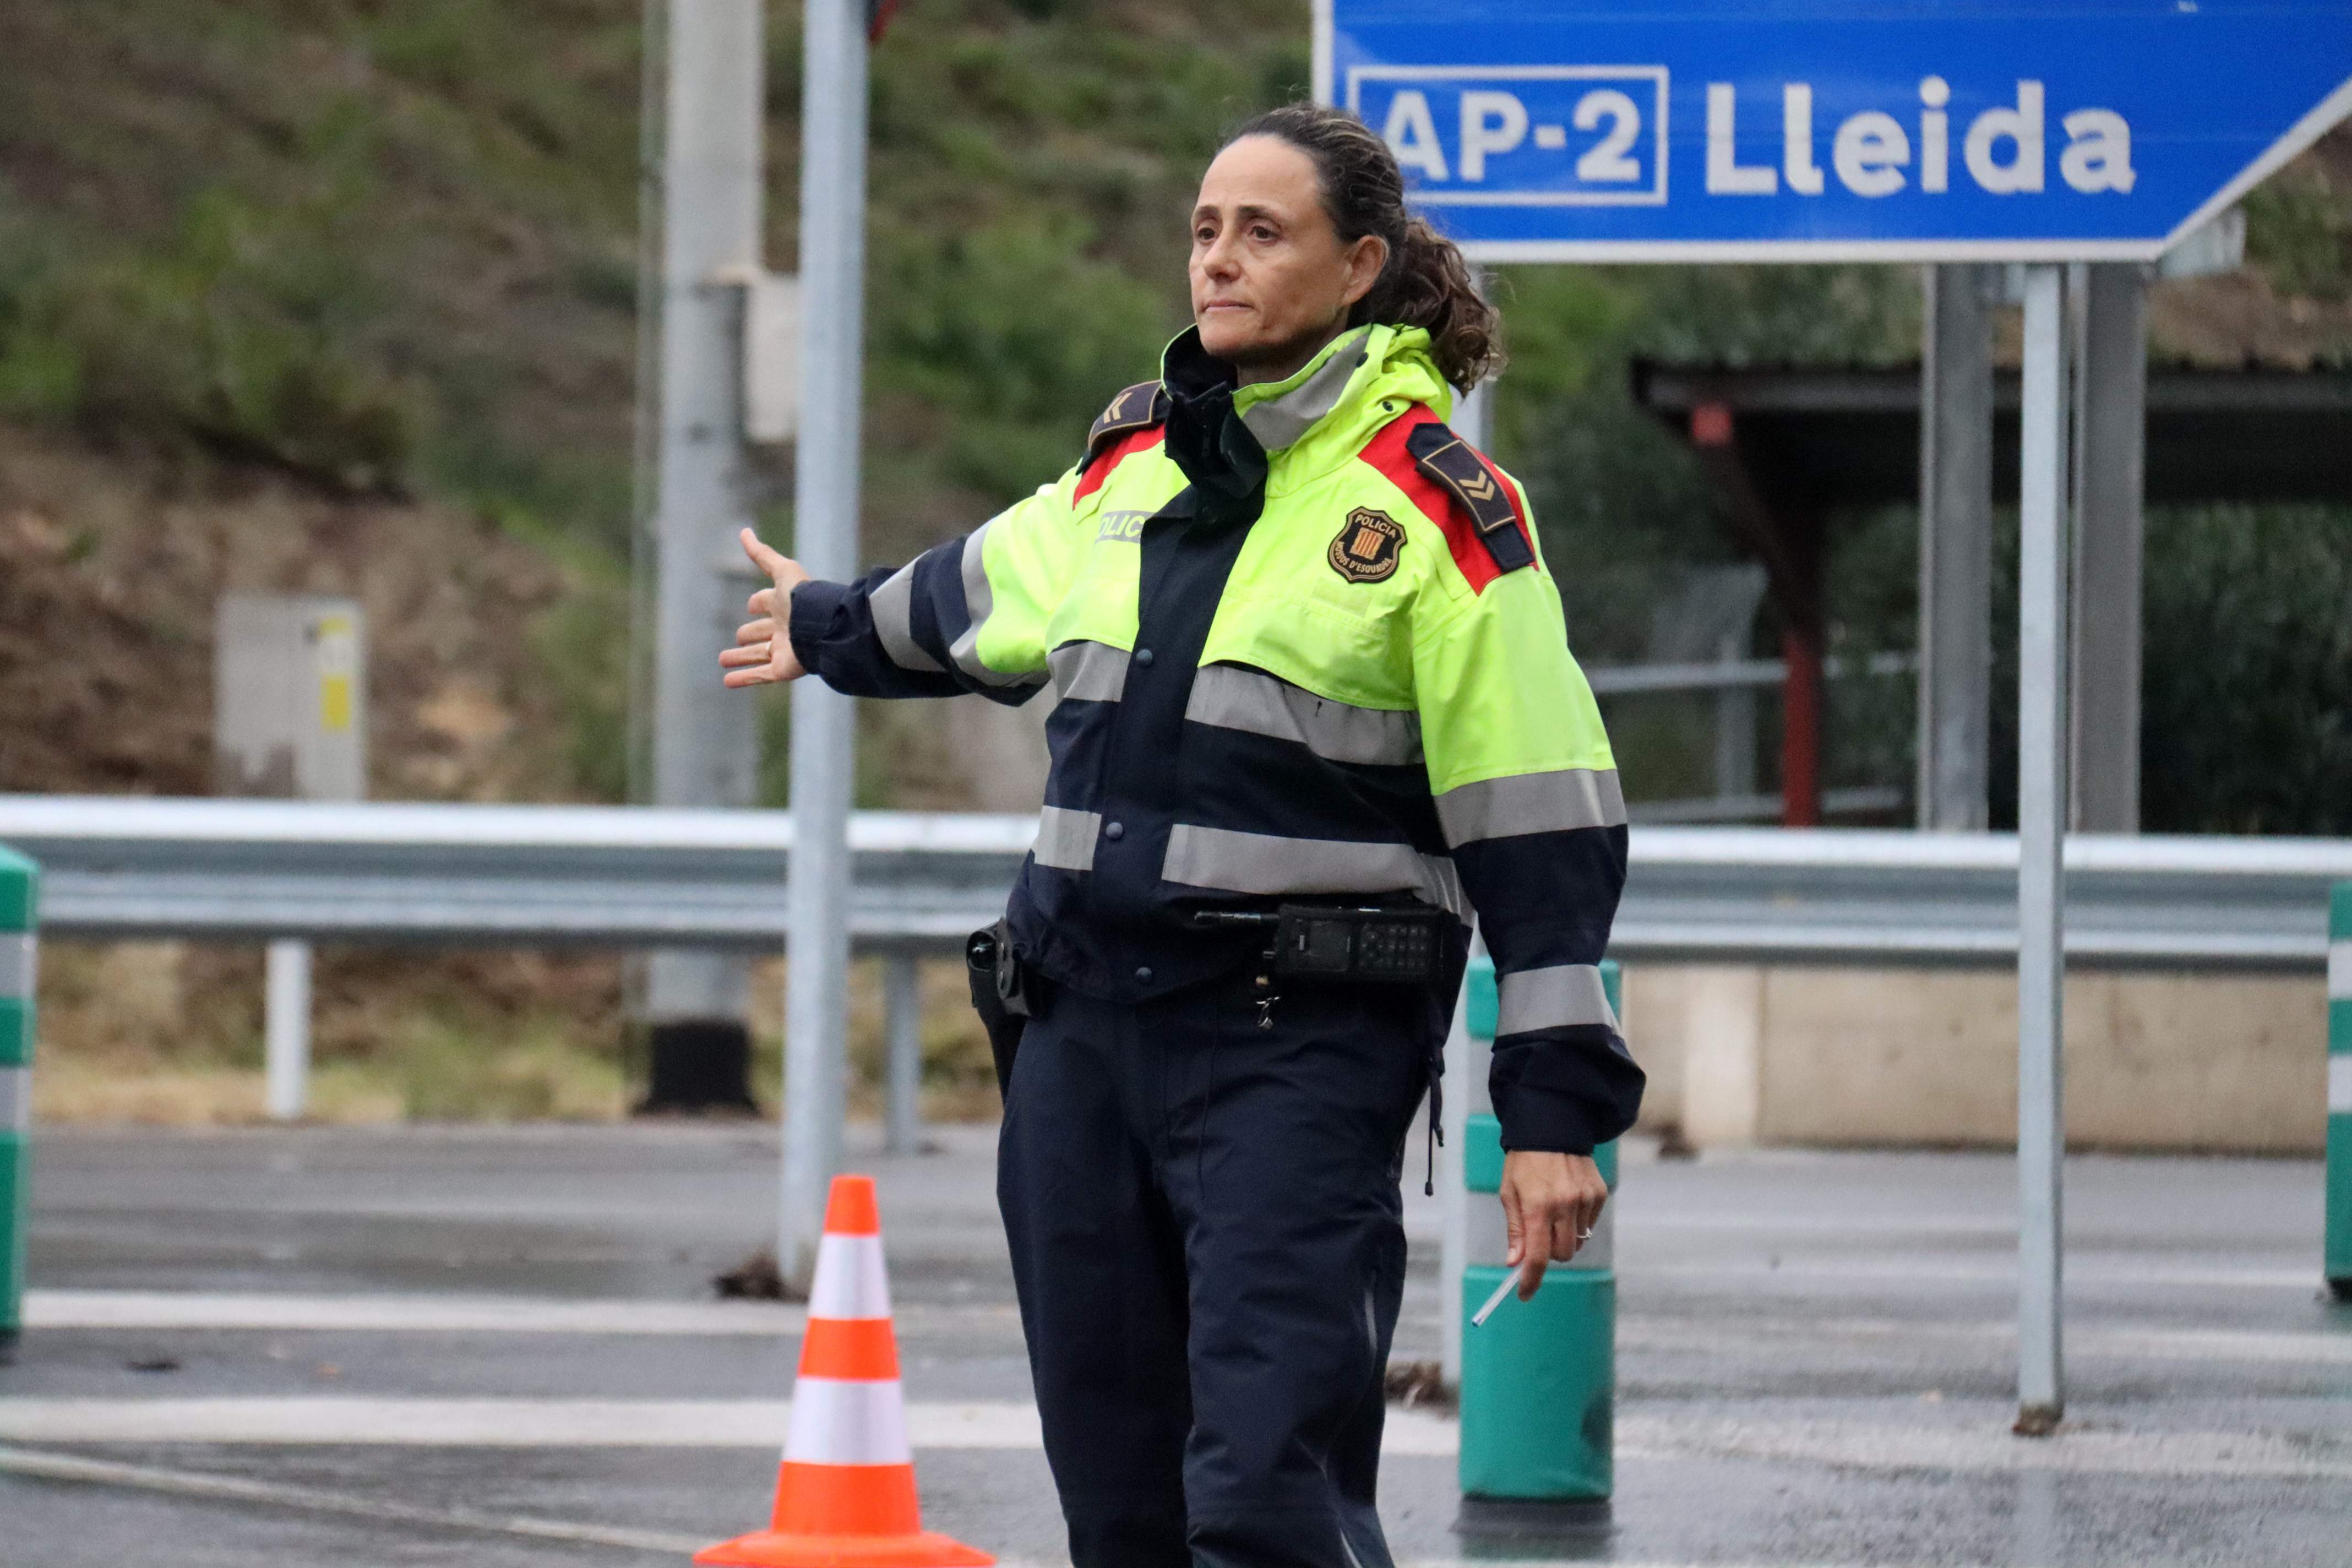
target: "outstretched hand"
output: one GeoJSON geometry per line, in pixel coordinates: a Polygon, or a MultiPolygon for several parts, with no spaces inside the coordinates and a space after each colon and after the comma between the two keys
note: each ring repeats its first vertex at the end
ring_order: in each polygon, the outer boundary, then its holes
{"type": "Polygon", "coordinates": [[[722,650],[719,657],[726,687],[734,688],[798,679],[807,672],[793,649],[786,629],[793,589],[812,576],[798,563],[766,545],[747,527],[739,534],[746,555],[772,579],[773,586],[751,594],[747,607],[754,618],[738,628],[735,647],[722,650]]]}

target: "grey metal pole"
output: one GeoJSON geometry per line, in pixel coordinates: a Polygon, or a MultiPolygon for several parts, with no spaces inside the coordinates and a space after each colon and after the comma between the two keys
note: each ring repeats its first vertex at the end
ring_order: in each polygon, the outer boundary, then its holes
{"type": "Polygon", "coordinates": [[[2147,270],[2137,263],[2091,264],[2081,272],[2087,285],[2079,306],[2082,359],[2077,377],[2074,622],[2071,714],[2073,826],[2081,832],[2137,833],[2139,829],[2145,439],[2147,382],[2146,316],[2147,270]]]}
{"type": "Polygon", "coordinates": [[[2025,282],[2020,492],[2019,926],[2020,1410],[2017,1431],[2043,1436],[2054,1427],[2063,1410],[2062,1341],[2063,1151],[2063,852],[2068,757],[2066,740],[2068,399],[2064,271],[2056,266],[2031,267],[2025,282]]]}
{"type": "Polygon", "coordinates": [[[921,1010],[919,961],[912,952],[893,952],[883,958],[886,1061],[886,1152],[900,1155],[917,1153],[920,1147],[920,1095],[922,1063],[921,1010]]]}
{"type": "Polygon", "coordinates": [[[1922,370],[1917,801],[1918,826],[1940,831],[1983,831],[1988,820],[1991,638],[1993,376],[1988,268],[1961,263],[1926,268],[1926,324],[1922,370]]]}
{"type": "MultiPolygon", "coordinates": [[[[1471,1256],[1472,1231],[1479,1217],[1473,1205],[1487,1200],[1473,1198],[1465,1186],[1463,1158],[1466,1120],[1476,1100],[1478,1110],[1488,1110],[1486,1079],[1491,1047],[1472,1040],[1465,1028],[1465,994],[1457,994],[1444,1057],[1443,1140],[1435,1181],[1441,1210],[1441,1373],[1446,1384],[1458,1390],[1462,1381],[1464,1349],[1463,1278],[1471,1256]]],[[[1483,383],[1457,400],[1447,423],[1463,440],[1482,450],[1489,449],[1492,435],[1493,383],[1483,383]]]]}
{"type": "MultiPolygon", "coordinates": [[[[867,62],[864,9],[857,0],[807,0],[805,27],[800,269],[803,306],[801,422],[796,470],[794,555],[817,578],[840,581],[855,575],[858,509],[867,62]]],[[[793,686],[791,771],[793,832],[788,914],[789,975],[785,1012],[785,1112],[779,1262],[786,1280],[804,1287],[814,1268],[827,1186],[839,1163],[844,1112],[849,872],[846,830],[852,789],[854,703],[813,679],[793,686]]]]}
{"type": "MultiPolygon", "coordinates": [[[[761,260],[761,214],[763,8],[759,0],[676,0],[669,5],[663,194],[661,388],[655,532],[658,566],[653,705],[653,795],[661,805],[751,805],[757,781],[757,724],[749,706],[715,679],[715,650],[730,643],[748,588],[725,571],[739,529],[754,521],[741,436],[740,288],[719,281],[761,260]]],[[[653,955],[647,974],[646,1014],[652,1026],[740,1022],[748,1016],[749,960],[738,955],[666,950],[653,955]]]]}

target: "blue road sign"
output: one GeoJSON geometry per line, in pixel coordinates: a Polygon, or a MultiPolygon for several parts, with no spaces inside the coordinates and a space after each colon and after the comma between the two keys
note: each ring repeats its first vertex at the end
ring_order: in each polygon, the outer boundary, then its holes
{"type": "Polygon", "coordinates": [[[2148,259],[2193,231],[2352,110],[2352,0],[1316,0],[1318,91],[1360,113],[1397,151],[1418,208],[1482,260],[2148,259]]]}

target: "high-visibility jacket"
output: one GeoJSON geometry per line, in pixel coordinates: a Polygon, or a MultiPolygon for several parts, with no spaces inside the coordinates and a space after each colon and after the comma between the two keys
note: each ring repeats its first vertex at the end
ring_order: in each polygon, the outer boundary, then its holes
{"type": "Polygon", "coordinates": [[[1499,974],[1500,1017],[1490,1082],[1507,1147],[1585,1152],[1631,1125],[1643,1086],[1603,994],[1599,970],[1625,872],[1625,814],[1610,744],[1588,685],[1568,649],[1560,597],[1543,563],[1523,490],[1441,423],[1452,402],[1422,330],[1375,325],[1349,331],[1285,382],[1243,387],[1187,333],[1167,351],[1161,381],[1124,391],[1097,424],[1076,467],[969,534],[852,584],[809,582],[792,595],[788,635],[805,667],[840,690],[867,697],[981,695],[1014,704],[1054,687],[1042,827],[1008,910],[1016,948],[1052,980],[1111,1001],[1160,995],[1245,963],[1259,939],[1196,926],[1193,913],[1331,894],[1412,896],[1480,925],[1499,974]]]}

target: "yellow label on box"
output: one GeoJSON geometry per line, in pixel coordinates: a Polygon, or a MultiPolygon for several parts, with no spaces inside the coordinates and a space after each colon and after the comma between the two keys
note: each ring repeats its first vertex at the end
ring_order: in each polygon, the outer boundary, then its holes
{"type": "Polygon", "coordinates": [[[330,674],[321,678],[320,691],[321,725],[328,731],[340,732],[350,731],[352,721],[352,682],[350,675],[330,674]]]}

